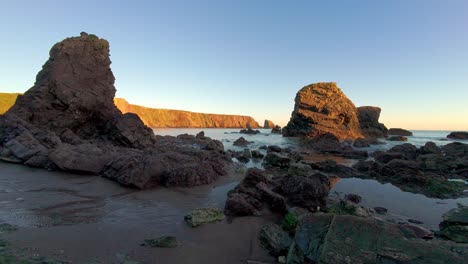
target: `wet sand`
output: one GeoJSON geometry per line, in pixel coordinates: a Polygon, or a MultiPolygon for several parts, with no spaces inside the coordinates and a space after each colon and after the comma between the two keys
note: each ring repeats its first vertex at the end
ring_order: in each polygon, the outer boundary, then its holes
{"type": "Polygon", "coordinates": [[[183,218],[191,209],[203,207],[214,207],[223,208],[227,191],[233,188],[243,176],[233,170],[230,175],[222,178],[214,184],[192,188],[176,188],[170,189],[160,188],[152,190],[139,191],[122,187],[111,181],[99,177],[49,171],[0,162],[0,222],[18,226],[18,231],[2,235],[11,245],[17,256],[40,257],[74,263],[123,263],[127,261],[136,261],[140,263],[244,263],[248,260],[253,260],[273,263],[274,261],[258,243],[258,232],[264,223],[278,220],[273,216],[236,218],[232,223],[222,222],[191,228],[184,223],[183,218]],[[171,249],[152,248],[139,246],[144,239],[155,238],[164,235],[175,235],[181,243],[179,247],[171,249]]]}

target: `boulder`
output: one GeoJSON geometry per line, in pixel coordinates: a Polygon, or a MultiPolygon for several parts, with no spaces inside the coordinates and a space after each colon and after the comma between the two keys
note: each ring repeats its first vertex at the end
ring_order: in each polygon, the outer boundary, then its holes
{"type": "Polygon", "coordinates": [[[388,135],[397,136],[413,136],[413,133],[410,131],[400,128],[390,128],[388,131],[388,135]]]}
{"type": "Polygon", "coordinates": [[[35,85],[17,99],[16,103],[4,115],[0,116],[0,159],[7,160],[32,166],[98,175],[114,180],[126,186],[141,188],[150,188],[160,185],[173,186],[171,185],[191,186],[213,182],[220,176],[226,174],[225,167],[230,161],[224,153],[224,148],[221,142],[203,136],[158,137],[133,113],[122,114],[115,105],[113,100],[115,95],[114,76],[110,68],[109,43],[105,40],[84,32],[78,37],[68,38],[54,45],[50,52],[50,57],[36,77],[35,85]]]}
{"type": "Polygon", "coordinates": [[[340,139],[356,138],[363,137],[360,127],[358,117],[357,110],[353,103],[348,99],[337,85],[333,82],[323,82],[309,85],[302,88],[296,95],[294,111],[292,113],[291,118],[287,125],[283,130],[283,135],[286,136],[316,137],[327,133],[331,133],[340,139]]]}
{"type": "Polygon", "coordinates": [[[275,125],[271,120],[266,120],[265,119],[263,128],[268,129],[272,129],[276,126],[275,125]]]}
{"type": "Polygon", "coordinates": [[[468,132],[462,131],[458,131],[456,132],[451,132],[448,136],[447,134],[447,138],[451,139],[468,140],[468,132]]]}
{"type": "Polygon", "coordinates": [[[379,123],[379,119],[381,111],[381,108],[372,106],[362,106],[357,108],[358,118],[360,125],[361,130],[364,136],[372,138],[387,137],[388,133],[388,130],[383,123],[379,123]]]}
{"type": "Polygon", "coordinates": [[[188,225],[192,227],[196,227],[205,224],[220,221],[224,219],[225,218],[224,214],[221,210],[214,208],[198,208],[193,210],[190,213],[184,217],[184,219],[188,225]]]}

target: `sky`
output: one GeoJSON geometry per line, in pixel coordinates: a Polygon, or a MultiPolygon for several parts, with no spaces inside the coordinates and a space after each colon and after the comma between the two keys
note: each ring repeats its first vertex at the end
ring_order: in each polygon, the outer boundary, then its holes
{"type": "Polygon", "coordinates": [[[33,85],[37,73],[48,58],[48,53],[53,44],[84,31],[106,39],[110,42],[112,69],[116,78],[117,96],[127,99],[130,103],[158,108],[177,109],[209,113],[250,115],[262,124],[264,119],[270,119],[281,125],[287,124],[293,109],[295,94],[304,86],[315,82],[334,81],[357,106],[369,105],[382,107],[381,121],[388,127],[401,127],[409,129],[468,130],[468,0],[319,1],[264,1],[260,0],[214,1],[142,1],[74,0],[8,1],[0,0],[0,92],[24,92],[33,85]]]}

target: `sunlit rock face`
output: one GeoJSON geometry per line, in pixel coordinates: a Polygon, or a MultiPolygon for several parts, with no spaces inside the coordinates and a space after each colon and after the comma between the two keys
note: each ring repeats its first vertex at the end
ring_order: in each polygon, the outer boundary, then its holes
{"type": "Polygon", "coordinates": [[[354,105],[334,82],[322,82],[313,84],[303,87],[297,94],[295,100],[295,106],[290,119],[287,125],[283,130],[283,136],[290,136],[315,137],[328,133],[330,133],[342,140],[347,139],[353,139],[363,137],[360,127],[356,108],[354,105]]]}
{"type": "Polygon", "coordinates": [[[211,182],[224,173],[224,167],[228,159],[224,156],[222,142],[214,141],[202,135],[198,137],[158,137],[133,113],[122,114],[115,105],[113,99],[115,94],[114,77],[110,67],[109,42],[94,35],[83,33],[78,37],[68,38],[54,45],[50,52],[50,57],[38,74],[34,86],[18,99],[11,109],[0,117],[0,159],[33,166],[102,175],[128,186],[147,188],[159,185],[176,185],[191,186],[211,182]]]}
{"type": "Polygon", "coordinates": [[[150,108],[142,106],[130,104],[123,98],[115,98],[114,101],[117,107],[124,113],[128,113],[128,112],[137,114],[147,126],[154,128],[245,128],[249,127],[254,128],[260,128],[259,124],[250,116],[234,115],[210,114],[192,112],[188,111],[164,109],[150,108]]]}

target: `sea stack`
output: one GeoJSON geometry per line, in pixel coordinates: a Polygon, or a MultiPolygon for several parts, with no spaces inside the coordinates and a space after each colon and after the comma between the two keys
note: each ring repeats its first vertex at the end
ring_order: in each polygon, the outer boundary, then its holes
{"type": "Polygon", "coordinates": [[[224,173],[224,167],[227,160],[224,155],[222,143],[205,137],[157,137],[150,128],[146,127],[137,115],[131,113],[123,114],[118,110],[113,101],[115,93],[114,76],[110,68],[109,43],[105,40],[84,32],[78,37],[68,38],[54,45],[51,50],[49,59],[37,75],[34,86],[18,98],[14,106],[4,115],[0,116],[0,159],[32,166],[100,175],[110,178],[124,185],[140,188],[148,188],[160,185],[176,185],[191,186],[211,182],[224,173]]]}
{"type": "Polygon", "coordinates": [[[322,82],[313,84],[303,87],[297,94],[295,100],[295,107],[289,122],[283,130],[283,136],[288,136],[317,137],[324,134],[329,133],[333,134],[341,140],[348,139],[354,139],[362,137],[356,106],[346,96],[336,84],[335,82],[322,82]]]}
{"type": "Polygon", "coordinates": [[[372,138],[387,137],[388,133],[388,130],[383,123],[379,123],[379,119],[381,111],[381,108],[373,106],[362,106],[357,108],[358,113],[358,117],[361,129],[364,136],[372,138]]]}
{"type": "Polygon", "coordinates": [[[263,128],[268,129],[272,129],[276,126],[275,125],[271,120],[266,120],[265,119],[263,128]]]}

